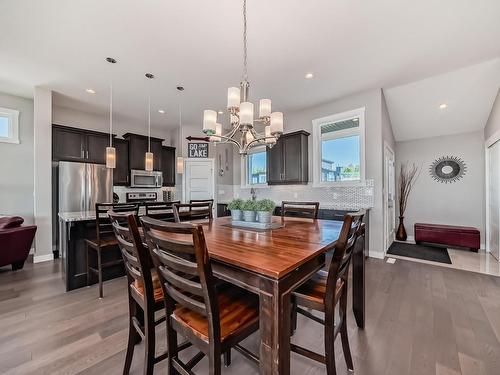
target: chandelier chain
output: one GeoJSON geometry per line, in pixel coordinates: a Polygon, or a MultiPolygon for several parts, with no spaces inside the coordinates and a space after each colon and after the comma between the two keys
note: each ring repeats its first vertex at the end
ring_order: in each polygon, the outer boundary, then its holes
{"type": "Polygon", "coordinates": [[[243,79],[244,81],[248,81],[247,57],[247,15],[246,0],[243,0],[243,79]]]}

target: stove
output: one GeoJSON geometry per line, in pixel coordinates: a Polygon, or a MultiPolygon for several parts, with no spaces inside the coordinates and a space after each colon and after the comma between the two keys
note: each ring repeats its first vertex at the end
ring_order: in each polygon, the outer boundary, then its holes
{"type": "Polygon", "coordinates": [[[150,202],[157,201],[157,193],[155,192],[127,192],[126,195],[126,202],[129,203],[145,203],[150,202]]]}

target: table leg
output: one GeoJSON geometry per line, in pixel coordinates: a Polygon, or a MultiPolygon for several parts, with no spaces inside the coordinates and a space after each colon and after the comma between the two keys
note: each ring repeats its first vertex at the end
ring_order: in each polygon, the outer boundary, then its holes
{"type": "Polygon", "coordinates": [[[353,311],[357,325],[359,328],[363,329],[365,324],[365,237],[363,236],[359,237],[354,247],[352,258],[352,262],[353,276],[352,274],[353,284],[352,290],[353,298],[353,311]]]}
{"type": "Polygon", "coordinates": [[[290,374],[290,306],[291,301],[289,291],[280,290],[280,286],[278,282],[274,283],[264,279],[261,286],[260,299],[260,332],[261,336],[260,351],[260,374],[271,375],[286,375],[290,374]]]}

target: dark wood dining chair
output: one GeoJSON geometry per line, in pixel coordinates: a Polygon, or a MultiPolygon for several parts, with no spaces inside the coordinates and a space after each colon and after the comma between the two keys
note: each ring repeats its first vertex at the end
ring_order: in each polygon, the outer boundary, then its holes
{"type": "Polygon", "coordinates": [[[334,343],[336,337],[340,332],[343,351],[348,370],[353,372],[353,363],[349,345],[346,319],[347,311],[348,275],[350,262],[356,242],[364,233],[364,225],[362,221],[365,213],[361,212],[345,215],[341,232],[334,249],[332,259],[327,271],[319,271],[316,275],[293,292],[292,297],[293,304],[292,327],[297,325],[297,312],[324,326],[325,356],[319,354],[297,345],[291,344],[292,351],[326,365],[328,375],[336,375],[334,343]],[[324,319],[319,318],[303,308],[313,309],[324,313],[324,319]],[[339,308],[339,321],[335,325],[335,311],[337,304],[339,308]]]}
{"type": "Polygon", "coordinates": [[[320,202],[302,202],[286,201],[282,201],[281,210],[281,215],[282,217],[286,216],[303,217],[317,219],[319,210],[320,202]]]}
{"type": "Polygon", "coordinates": [[[199,202],[201,203],[178,204],[174,204],[173,207],[174,218],[176,223],[179,223],[183,221],[187,221],[201,219],[212,219],[213,217],[212,202],[199,202]]]}
{"type": "Polygon", "coordinates": [[[169,374],[192,375],[191,369],[202,359],[203,355],[207,355],[209,360],[209,374],[217,375],[221,374],[221,355],[226,353],[225,363],[230,364],[230,351],[233,347],[248,358],[258,362],[257,357],[238,344],[259,329],[259,296],[227,284],[217,284],[217,280],[213,275],[202,226],[188,223],[167,223],[143,216],[141,220],[147,241],[163,290],[167,323],[167,342],[169,350],[169,374]],[[177,338],[178,333],[189,340],[201,351],[186,363],[179,360],[177,338]]]}
{"type": "Polygon", "coordinates": [[[165,321],[165,317],[155,320],[155,312],[164,309],[163,291],[155,271],[151,273],[152,263],[148,251],[144,246],[138,228],[136,219],[133,214],[119,213],[109,211],[110,220],[124,261],[127,277],[129,308],[129,334],[123,374],[129,374],[135,346],[141,339],[144,341],[145,351],[144,374],[153,374],[155,364],[167,358],[169,352],[165,352],[158,356],[155,355],[156,341],[155,327],[165,321]]]}
{"type": "Polygon", "coordinates": [[[212,203],[213,206],[214,202],[214,199],[191,199],[189,203],[191,204],[198,203],[212,203]]]}
{"type": "Polygon", "coordinates": [[[146,216],[161,220],[168,221],[174,221],[173,208],[173,204],[180,204],[180,201],[172,201],[168,202],[149,202],[145,205],[146,211],[146,216]]]}
{"type": "Polygon", "coordinates": [[[114,234],[111,222],[108,216],[108,211],[111,209],[118,213],[128,213],[138,216],[139,207],[137,204],[123,203],[96,203],[95,207],[96,219],[96,237],[94,238],[85,240],[86,246],[87,276],[87,285],[91,284],[91,274],[97,274],[99,287],[99,298],[103,298],[103,269],[113,267],[124,263],[121,257],[117,259],[103,261],[103,253],[118,248],[118,243],[114,234]],[[89,253],[91,249],[97,254],[96,266],[91,265],[89,253]]]}

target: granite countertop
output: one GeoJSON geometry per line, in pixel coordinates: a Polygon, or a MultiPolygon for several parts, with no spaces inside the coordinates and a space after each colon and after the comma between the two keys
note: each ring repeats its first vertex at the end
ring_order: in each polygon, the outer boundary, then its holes
{"type": "MultiPolygon", "coordinates": [[[[331,204],[324,203],[320,203],[320,209],[338,210],[349,211],[355,211],[363,209],[365,210],[369,210],[373,207],[350,207],[339,204],[329,203],[331,204]]],[[[225,200],[221,201],[218,201],[215,203],[220,204],[228,204],[232,201],[230,200],[225,200]]],[[[276,205],[276,207],[281,207],[281,205],[276,205]]]]}
{"type": "Polygon", "coordinates": [[[96,215],[95,211],[79,211],[75,212],[60,212],[58,216],[62,220],[66,222],[85,221],[91,221],[96,219],[96,215]]]}

